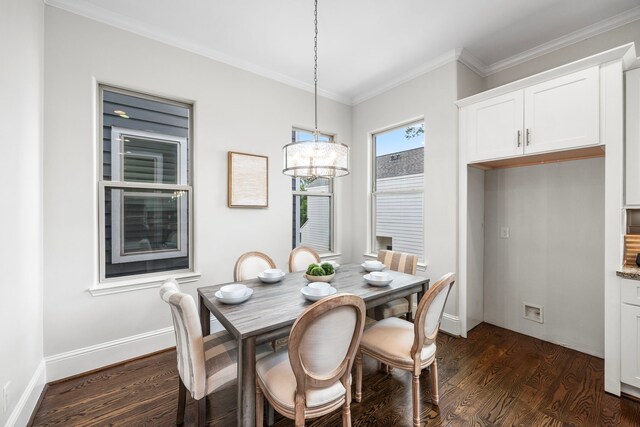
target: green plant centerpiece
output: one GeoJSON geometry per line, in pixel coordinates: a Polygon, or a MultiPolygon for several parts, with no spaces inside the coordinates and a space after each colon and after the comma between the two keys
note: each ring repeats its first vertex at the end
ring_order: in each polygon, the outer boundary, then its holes
{"type": "Polygon", "coordinates": [[[329,263],[324,263],[320,264],[316,263],[310,263],[306,271],[305,277],[310,281],[315,282],[321,281],[322,282],[328,282],[332,280],[335,275],[335,271],[333,266],[329,263]]]}

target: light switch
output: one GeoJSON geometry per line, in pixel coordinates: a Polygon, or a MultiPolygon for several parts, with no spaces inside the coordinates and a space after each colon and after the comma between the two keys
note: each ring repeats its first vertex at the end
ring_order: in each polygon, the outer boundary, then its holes
{"type": "Polygon", "coordinates": [[[510,237],[510,232],[509,227],[501,227],[500,233],[500,237],[504,239],[506,239],[510,237]]]}

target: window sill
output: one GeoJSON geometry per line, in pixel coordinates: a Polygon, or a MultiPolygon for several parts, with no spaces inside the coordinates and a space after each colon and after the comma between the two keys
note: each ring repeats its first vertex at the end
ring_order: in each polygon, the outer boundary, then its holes
{"type": "Polygon", "coordinates": [[[321,253],[323,254],[319,254],[322,261],[323,260],[335,260],[335,259],[340,257],[341,255],[341,253],[321,253]]]}
{"type": "MultiPolygon", "coordinates": [[[[424,263],[418,262],[416,270],[419,271],[426,271],[428,266],[424,263]]],[[[364,254],[365,259],[371,259],[376,260],[377,258],[377,254],[367,253],[364,254]]]]}
{"type": "Polygon", "coordinates": [[[101,283],[89,288],[88,291],[92,296],[99,296],[115,294],[160,287],[166,279],[173,277],[181,284],[197,281],[201,275],[199,272],[188,272],[184,273],[155,275],[157,276],[130,279],[115,280],[101,283]]]}

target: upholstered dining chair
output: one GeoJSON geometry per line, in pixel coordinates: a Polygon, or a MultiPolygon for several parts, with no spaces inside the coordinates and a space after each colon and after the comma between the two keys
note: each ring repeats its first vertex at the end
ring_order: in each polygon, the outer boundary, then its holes
{"type": "Polygon", "coordinates": [[[337,294],[318,301],[306,309],[297,319],[290,332],[288,348],[264,357],[256,363],[256,426],[263,426],[263,410],[264,398],[280,413],[286,417],[294,420],[296,427],[304,426],[305,420],[327,414],[342,407],[342,426],[351,426],[351,370],[363,330],[365,314],[365,303],[360,297],[350,294],[337,294]]]}
{"type": "MultiPolygon", "coordinates": [[[[416,271],[418,258],[417,255],[393,251],[381,250],[378,253],[377,259],[383,263],[388,269],[405,273],[415,275],[416,271]]],[[[412,311],[412,296],[393,300],[376,307],[373,310],[373,316],[377,321],[385,318],[406,315],[412,311]]]]}
{"type": "MultiPolygon", "coordinates": [[[[202,426],[206,425],[206,396],[214,392],[227,387],[236,382],[237,366],[237,344],[233,337],[224,331],[203,337],[196,305],[191,295],[180,292],[177,282],[173,279],[169,279],[160,287],[160,297],[170,305],[176,340],[177,361],[179,376],[178,410],[176,424],[182,426],[184,419],[187,389],[193,399],[197,400],[196,411],[196,426],[202,426]]],[[[270,348],[263,345],[256,349],[256,358],[261,357],[270,352],[270,348]]]]}
{"type": "Polygon", "coordinates": [[[456,282],[454,273],[448,273],[436,282],[427,292],[420,302],[416,312],[416,317],[413,323],[394,317],[387,318],[377,322],[364,332],[356,359],[356,385],[355,400],[360,403],[362,396],[362,360],[363,354],[371,357],[389,366],[412,372],[413,376],[412,387],[413,426],[420,426],[420,376],[423,369],[430,367],[432,394],[432,401],[436,406],[439,402],[437,364],[436,359],[436,340],[445,304],[452,286],[456,282]]]}
{"type": "Polygon", "coordinates": [[[255,251],[242,254],[237,260],[234,269],[234,281],[240,281],[257,278],[259,273],[260,273],[267,269],[276,268],[274,261],[267,255],[263,253],[255,251]]]}
{"type": "Polygon", "coordinates": [[[318,253],[314,249],[304,246],[299,246],[291,251],[289,257],[289,271],[292,272],[302,271],[306,271],[307,267],[312,263],[320,263],[321,259],[318,253]]]}

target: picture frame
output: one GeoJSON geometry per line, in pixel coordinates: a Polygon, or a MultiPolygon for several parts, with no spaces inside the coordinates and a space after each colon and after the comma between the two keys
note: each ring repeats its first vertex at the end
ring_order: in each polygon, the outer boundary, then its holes
{"type": "Polygon", "coordinates": [[[228,151],[228,208],[264,208],[268,207],[268,156],[228,151]]]}

